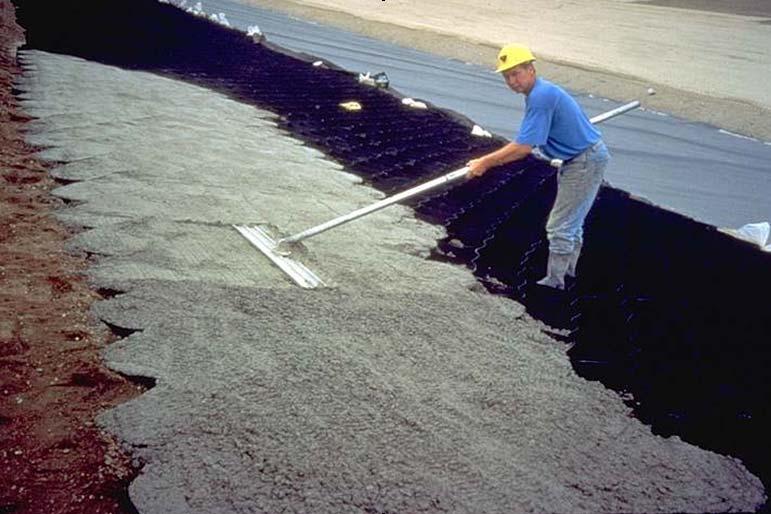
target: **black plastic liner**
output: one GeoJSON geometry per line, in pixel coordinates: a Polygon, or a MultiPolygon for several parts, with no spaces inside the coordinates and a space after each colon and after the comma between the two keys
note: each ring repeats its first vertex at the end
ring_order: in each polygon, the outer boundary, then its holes
{"type": "MultiPolygon", "coordinates": [[[[468,265],[492,293],[505,295],[522,302],[533,316],[562,331],[554,332],[572,345],[569,353],[577,373],[631,396],[636,415],[663,436],[675,434],[702,447],[741,458],[767,485],[771,483],[771,449],[764,436],[771,432],[769,365],[769,303],[764,297],[771,292],[771,256],[748,243],[738,241],[709,226],[659,208],[619,190],[604,185],[586,224],[584,254],[579,264],[579,277],[562,293],[533,285],[545,272],[547,249],[544,226],[556,189],[554,171],[541,162],[529,161],[501,167],[480,178],[412,202],[419,217],[447,227],[448,237],[438,242],[434,257],[468,265]]],[[[434,108],[419,111],[402,105],[398,93],[358,84],[355,75],[344,70],[310,65],[317,59],[253,41],[250,37],[154,0],[57,2],[16,0],[18,21],[27,31],[27,48],[67,54],[127,68],[149,71],[210,88],[278,114],[283,128],[340,162],[379,189],[389,194],[464,165],[469,158],[499,147],[504,141],[470,136],[472,122],[456,114],[434,108]],[[364,107],[356,113],[341,109],[338,104],[353,99],[364,107]]]]}

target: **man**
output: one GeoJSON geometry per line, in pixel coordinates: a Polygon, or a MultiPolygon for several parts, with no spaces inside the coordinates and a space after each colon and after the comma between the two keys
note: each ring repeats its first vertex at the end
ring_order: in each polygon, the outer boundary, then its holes
{"type": "Polygon", "coordinates": [[[550,159],[562,159],[564,164],[558,173],[558,191],[546,225],[549,253],[546,276],[538,284],[564,290],[566,275],[575,277],[577,263],[583,243],[583,227],[584,221],[595,199],[610,157],[599,132],[591,123],[575,100],[560,87],[537,76],[534,65],[535,57],[526,46],[511,44],[503,47],[499,53],[496,72],[501,73],[510,89],[525,96],[526,109],[517,139],[495,151],[468,162],[468,177],[480,177],[490,168],[524,158],[536,150],[550,159]]]}

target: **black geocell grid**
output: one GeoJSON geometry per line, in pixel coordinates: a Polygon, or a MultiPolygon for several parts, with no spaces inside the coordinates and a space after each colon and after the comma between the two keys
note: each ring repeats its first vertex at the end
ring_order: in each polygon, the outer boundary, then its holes
{"type": "MultiPolygon", "coordinates": [[[[634,396],[635,414],[661,435],[675,434],[699,446],[740,458],[769,485],[771,481],[771,452],[763,436],[771,430],[768,334],[768,302],[761,299],[771,290],[771,256],[702,224],[631,197],[625,192],[604,186],[587,221],[585,251],[579,266],[579,276],[563,294],[533,285],[544,273],[547,248],[543,227],[555,193],[554,171],[540,162],[531,161],[505,166],[476,180],[412,201],[418,217],[445,226],[449,237],[438,242],[434,257],[468,265],[491,293],[505,295],[522,302],[533,316],[563,330],[563,338],[573,344],[569,353],[578,374],[634,396]]],[[[402,105],[398,94],[358,84],[355,75],[341,69],[312,67],[315,57],[293,54],[268,44],[256,44],[248,36],[151,0],[122,3],[94,0],[70,4],[16,0],[18,21],[27,31],[28,48],[67,54],[132,69],[146,70],[207,87],[278,114],[284,128],[359,174],[374,187],[390,194],[463,165],[471,157],[498,147],[504,141],[470,136],[471,121],[441,109],[415,110],[402,105]],[[363,104],[360,112],[344,111],[338,104],[352,99],[363,104]]]]}

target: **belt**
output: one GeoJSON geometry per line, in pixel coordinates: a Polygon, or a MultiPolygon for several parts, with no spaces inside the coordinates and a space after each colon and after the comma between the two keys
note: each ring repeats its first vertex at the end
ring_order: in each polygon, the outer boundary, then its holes
{"type": "Polygon", "coordinates": [[[603,139],[599,139],[598,141],[593,144],[593,145],[581,152],[567,159],[563,160],[563,165],[571,162],[580,157],[588,152],[597,148],[603,143],[603,139]]]}

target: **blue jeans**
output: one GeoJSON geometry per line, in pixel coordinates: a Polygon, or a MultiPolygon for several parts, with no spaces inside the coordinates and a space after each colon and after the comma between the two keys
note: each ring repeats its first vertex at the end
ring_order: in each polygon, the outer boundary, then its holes
{"type": "Polygon", "coordinates": [[[601,140],[590,148],[564,164],[558,173],[558,189],[556,198],[547,222],[546,229],[550,253],[567,254],[573,253],[574,249],[583,243],[583,227],[585,219],[593,204],[602,181],[610,156],[605,144],[601,140]]]}

